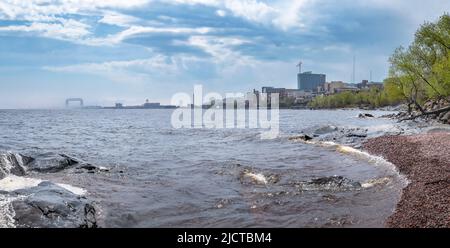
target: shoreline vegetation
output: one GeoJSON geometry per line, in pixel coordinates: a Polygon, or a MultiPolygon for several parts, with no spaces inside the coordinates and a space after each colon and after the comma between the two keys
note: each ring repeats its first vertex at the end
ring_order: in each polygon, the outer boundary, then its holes
{"type": "Polygon", "coordinates": [[[407,112],[398,117],[402,120],[412,120],[421,117],[436,119],[448,124],[450,120],[450,16],[447,12],[439,18],[436,22],[426,22],[416,31],[413,43],[408,48],[398,47],[389,59],[390,65],[388,78],[384,82],[384,88],[358,92],[342,92],[338,94],[317,97],[309,103],[309,107],[313,109],[328,109],[353,107],[367,109],[372,109],[403,104],[406,106],[407,112]]]}

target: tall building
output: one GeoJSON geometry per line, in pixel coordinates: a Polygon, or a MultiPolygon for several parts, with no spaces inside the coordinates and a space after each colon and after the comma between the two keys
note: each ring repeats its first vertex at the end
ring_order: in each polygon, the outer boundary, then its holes
{"type": "Polygon", "coordinates": [[[299,90],[310,91],[317,91],[319,87],[325,83],[326,81],[326,75],[324,74],[314,74],[311,72],[306,72],[302,73],[298,73],[298,88],[299,90]]]}

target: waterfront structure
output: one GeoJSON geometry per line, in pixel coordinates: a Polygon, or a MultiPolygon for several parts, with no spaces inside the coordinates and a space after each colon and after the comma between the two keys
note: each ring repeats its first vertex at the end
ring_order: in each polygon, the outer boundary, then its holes
{"type": "Polygon", "coordinates": [[[362,80],[362,82],[357,84],[356,83],[356,87],[362,90],[369,90],[373,88],[381,90],[384,88],[384,84],[379,82],[370,82],[367,80],[362,80]]]}
{"type": "Polygon", "coordinates": [[[70,103],[73,102],[77,102],[81,105],[79,105],[82,109],[84,106],[84,102],[82,98],[68,98],[70,99],[66,99],[65,106],[66,104],[66,108],[70,107],[70,103]]]}
{"type": "Polygon", "coordinates": [[[116,103],[115,106],[109,107],[104,107],[104,109],[173,109],[178,108],[177,106],[169,105],[162,105],[159,103],[152,103],[148,101],[150,100],[146,100],[146,101],[143,105],[131,106],[125,106],[121,103],[116,103]]]}
{"type": "Polygon", "coordinates": [[[307,91],[316,92],[318,91],[318,87],[326,83],[326,75],[324,74],[315,74],[311,72],[305,72],[303,73],[298,73],[297,82],[298,80],[298,90],[302,90],[307,91]]]}
{"type": "Polygon", "coordinates": [[[148,99],[147,99],[145,104],[144,102],[143,108],[148,109],[160,108],[161,106],[161,104],[159,103],[150,103],[148,99]]]}
{"type": "Polygon", "coordinates": [[[335,92],[333,93],[349,92],[357,92],[361,90],[355,86],[357,85],[351,84],[345,84],[345,86],[344,87],[335,89],[335,92]]]}
{"type": "MultiPolygon", "coordinates": [[[[275,93],[279,94],[280,104],[288,104],[286,105],[292,108],[302,108],[306,107],[307,103],[310,101],[315,97],[316,93],[309,91],[294,89],[279,88],[271,87],[263,87],[262,89],[262,93],[268,94],[268,98],[270,102],[270,95],[275,93]]],[[[259,96],[259,91],[254,90],[254,93],[257,93],[259,96]]]]}
{"type": "Polygon", "coordinates": [[[266,87],[262,87],[262,93],[268,94],[268,95],[276,93],[280,94],[279,95],[280,99],[287,97],[287,89],[285,88],[266,87]]]}
{"type": "Polygon", "coordinates": [[[327,82],[321,85],[318,90],[320,93],[331,94],[337,93],[338,90],[346,87],[346,85],[344,82],[340,81],[334,81],[330,82],[327,82]]]}

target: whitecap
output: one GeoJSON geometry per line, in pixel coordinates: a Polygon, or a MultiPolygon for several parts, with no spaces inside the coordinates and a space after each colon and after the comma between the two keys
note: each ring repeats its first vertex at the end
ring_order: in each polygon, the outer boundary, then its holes
{"type": "Polygon", "coordinates": [[[262,184],[266,185],[268,182],[267,178],[262,174],[260,173],[257,174],[253,173],[248,172],[244,173],[244,176],[250,178],[254,181],[260,184],[262,184]]]}
{"type": "Polygon", "coordinates": [[[35,187],[39,185],[43,181],[39,179],[20,177],[14,175],[10,175],[0,180],[0,190],[10,192],[21,189],[25,189],[35,187]]]}
{"type": "Polygon", "coordinates": [[[382,178],[372,179],[366,181],[361,184],[362,188],[370,188],[376,186],[376,185],[387,184],[391,182],[391,178],[385,177],[382,178]]]}

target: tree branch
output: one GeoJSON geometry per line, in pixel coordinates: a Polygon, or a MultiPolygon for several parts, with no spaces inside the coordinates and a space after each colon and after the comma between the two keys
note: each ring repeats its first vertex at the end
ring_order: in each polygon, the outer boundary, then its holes
{"type": "Polygon", "coordinates": [[[443,108],[433,111],[429,112],[425,112],[419,115],[414,116],[402,119],[398,122],[400,122],[408,120],[413,120],[420,117],[425,116],[436,114],[444,113],[445,112],[449,112],[450,110],[450,106],[446,106],[448,107],[443,108]]]}

